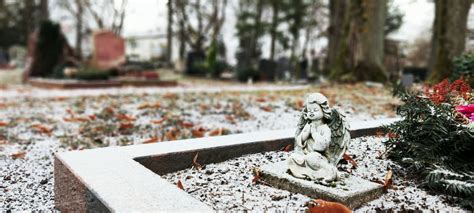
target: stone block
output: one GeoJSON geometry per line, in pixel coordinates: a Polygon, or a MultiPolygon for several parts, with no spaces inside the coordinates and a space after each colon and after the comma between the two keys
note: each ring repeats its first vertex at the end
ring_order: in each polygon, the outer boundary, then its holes
{"type": "Polygon", "coordinates": [[[320,199],[338,202],[343,204],[353,209],[358,207],[365,203],[375,199],[382,195],[383,191],[383,186],[379,184],[360,178],[351,175],[335,185],[336,186],[327,186],[315,183],[313,181],[296,178],[287,173],[287,162],[285,161],[265,165],[259,168],[260,175],[264,181],[274,187],[289,191],[295,193],[303,194],[313,199],[320,199]]]}

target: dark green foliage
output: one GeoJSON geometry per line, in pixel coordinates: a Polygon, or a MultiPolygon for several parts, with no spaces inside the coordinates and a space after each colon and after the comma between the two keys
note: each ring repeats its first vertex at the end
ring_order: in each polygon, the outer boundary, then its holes
{"type": "Polygon", "coordinates": [[[412,169],[416,175],[422,179],[423,185],[430,188],[446,194],[463,198],[463,199],[472,203],[474,196],[474,130],[470,129],[455,120],[454,111],[454,106],[448,103],[435,104],[432,100],[421,95],[399,89],[396,93],[399,98],[405,103],[397,109],[397,114],[404,119],[386,128],[389,133],[389,139],[387,143],[389,157],[412,169]]]}
{"type": "Polygon", "coordinates": [[[52,75],[54,70],[59,69],[57,66],[62,66],[61,62],[63,58],[64,51],[64,47],[66,43],[65,39],[61,33],[59,24],[49,21],[45,21],[40,24],[38,32],[36,45],[33,52],[34,58],[31,67],[30,75],[33,76],[44,77],[48,77],[52,75]]]}
{"type": "Polygon", "coordinates": [[[450,78],[450,82],[460,78],[462,75],[468,81],[471,87],[474,87],[474,52],[469,52],[471,53],[464,54],[458,57],[453,60],[454,68],[453,72],[450,78]]]}
{"type": "Polygon", "coordinates": [[[237,79],[242,82],[246,82],[248,79],[257,80],[258,80],[259,76],[259,74],[257,70],[250,68],[246,69],[241,69],[237,70],[237,79]]]}
{"type": "Polygon", "coordinates": [[[385,36],[397,31],[401,26],[403,23],[403,19],[405,14],[400,10],[398,6],[394,5],[394,1],[393,0],[389,0],[388,3],[388,8],[387,15],[385,19],[384,32],[385,36]]]}
{"type": "Polygon", "coordinates": [[[88,66],[83,66],[82,68],[81,66],[75,76],[76,79],[83,80],[107,80],[110,78],[111,74],[111,72],[110,71],[102,70],[88,66]]]}

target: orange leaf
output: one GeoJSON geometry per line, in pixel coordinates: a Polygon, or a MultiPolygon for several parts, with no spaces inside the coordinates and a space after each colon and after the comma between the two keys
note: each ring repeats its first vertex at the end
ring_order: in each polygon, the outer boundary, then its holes
{"type": "Polygon", "coordinates": [[[209,136],[219,136],[223,135],[224,130],[227,130],[221,127],[216,129],[215,129],[210,132],[209,131],[209,136]]]}
{"type": "Polygon", "coordinates": [[[266,186],[270,185],[263,180],[262,179],[260,172],[258,168],[254,168],[253,170],[254,178],[252,179],[252,183],[257,184],[268,185],[266,186]]]}
{"type": "Polygon", "coordinates": [[[178,188],[181,188],[179,189],[184,190],[184,187],[181,181],[179,179],[177,183],[178,184],[176,184],[178,188]]]}
{"type": "Polygon", "coordinates": [[[106,107],[105,109],[108,113],[113,114],[115,113],[115,110],[111,107],[106,107]]]}
{"type": "Polygon", "coordinates": [[[134,127],[134,124],[129,122],[123,122],[125,123],[120,123],[119,129],[129,129],[134,127]]]}
{"type": "Polygon", "coordinates": [[[20,152],[18,152],[11,155],[12,158],[15,159],[20,159],[18,158],[24,159],[25,155],[26,157],[26,152],[22,151],[20,152]]]}
{"type": "Polygon", "coordinates": [[[387,173],[384,179],[384,191],[387,191],[392,185],[393,181],[392,179],[393,173],[391,169],[390,168],[387,172],[387,173]]]}
{"type": "Polygon", "coordinates": [[[177,98],[177,95],[174,93],[167,93],[162,96],[167,99],[172,99],[177,98]]]}
{"type": "Polygon", "coordinates": [[[159,141],[159,138],[157,137],[153,137],[149,139],[142,142],[144,144],[155,143],[159,141]]]}
{"type": "Polygon", "coordinates": [[[265,102],[266,102],[266,99],[262,97],[260,97],[255,100],[258,102],[262,102],[260,103],[265,102]]]}
{"type": "Polygon", "coordinates": [[[91,120],[95,120],[96,119],[96,115],[94,114],[88,116],[91,120]]]}
{"type": "Polygon", "coordinates": [[[150,106],[150,104],[146,102],[144,103],[139,105],[138,108],[139,109],[143,109],[151,107],[150,106]]]}
{"type": "Polygon", "coordinates": [[[186,121],[182,122],[179,122],[179,125],[185,128],[191,128],[195,125],[191,122],[187,122],[186,121]]]}
{"type": "Polygon", "coordinates": [[[198,170],[201,170],[202,169],[202,165],[197,162],[198,154],[197,152],[193,159],[192,165],[198,170]]]}
{"type": "Polygon", "coordinates": [[[197,138],[204,137],[205,132],[207,131],[206,129],[202,127],[200,127],[192,129],[192,132],[191,130],[193,137],[197,138]]]}
{"type": "Polygon", "coordinates": [[[346,206],[340,203],[335,202],[331,202],[320,199],[316,199],[318,200],[313,200],[307,203],[309,210],[309,212],[314,213],[323,213],[327,212],[336,213],[349,213],[353,212],[346,206]]]}
{"type": "Polygon", "coordinates": [[[206,104],[200,104],[200,109],[204,111],[209,109],[209,106],[206,104]]]}
{"type": "Polygon", "coordinates": [[[158,120],[156,120],[150,121],[154,124],[162,124],[166,119],[167,118],[162,118],[158,120]]]}
{"type": "Polygon", "coordinates": [[[52,130],[41,124],[35,124],[31,126],[32,128],[41,133],[47,134],[47,135],[51,136],[52,132],[52,130]]]}
{"type": "Polygon", "coordinates": [[[177,140],[177,135],[179,132],[179,130],[175,128],[173,128],[171,129],[167,131],[166,131],[165,135],[168,141],[177,140]]]}
{"type": "Polygon", "coordinates": [[[226,114],[225,119],[231,123],[232,124],[236,124],[236,123],[235,119],[233,115],[227,115],[226,114]]]}
{"type": "Polygon", "coordinates": [[[265,106],[261,107],[262,110],[267,112],[271,112],[274,110],[270,107],[268,106],[265,106]]]}
{"type": "Polygon", "coordinates": [[[135,121],[136,119],[134,117],[124,114],[117,114],[116,117],[117,119],[122,120],[131,121],[135,121]]]}
{"type": "Polygon", "coordinates": [[[291,149],[292,145],[290,144],[288,144],[288,145],[282,148],[281,151],[289,152],[291,149]]]}
{"type": "Polygon", "coordinates": [[[298,99],[295,104],[295,107],[298,109],[300,109],[304,107],[304,101],[300,99],[298,99]]]}
{"type": "Polygon", "coordinates": [[[56,99],[54,100],[59,101],[63,101],[67,98],[63,96],[58,96],[54,98],[56,99]]]}
{"type": "Polygon", "coordinates": [[[351,163],[353,168],[357,168],[357,164],[356,161],[351,158],[353,157],[351,157],[345,153],[343,155],[343,159],[350,163],[351,163]]]}
{"type": "Polygon", "coordinates": [[[6,126],[10,124],[7,122],[1,122],[0,120],[0,127],[6,126]]]}

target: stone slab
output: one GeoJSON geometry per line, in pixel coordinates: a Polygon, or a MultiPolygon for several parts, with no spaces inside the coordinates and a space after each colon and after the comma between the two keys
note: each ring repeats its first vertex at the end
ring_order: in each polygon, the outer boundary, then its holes
{"type": "Polygon", "coordinates": [[[274,187],[297,193],[306,195],[313,199],[322,199],[342,203],[352,209],[356,208],[367,202],[377,198],[383,194],[383,186],[379,184],[362,179],[351,175],[335,185],[336,186],[327,186],[315,183],[312,181],[296,178],[287,173],[287,162],[285,161],[265,165],[259,168],[260,174],[264,181],[274,187]]]}
{"type": "MultiPolygon", "coordinates": [[[[213,211],[212,207],[206,205],[180,189],[174,184],[162,179],[160,175],[191,167],[192,158],[199,152],[199,160],[200,164],[216,163],[247,154],[278,150],[289,144],[293,144],[294,129],[287,129],[221,136],[190,139],[150,144],[116,147],[110,147],[86,150],[55,153],[54,169],[55,183],[54,187],[56,207],[61,211],[67,212],[76,211],[147,212],[179,212],[191,211],[208,212],[213,211]]],[[[371,121],[351,122],[351,134],[357,137],[376,134],[382,125],[387,125],[399,119],[384,119],[371,121]]]]}
{"type": "Polygon", "coordinates": [[[123,86],[144,87],[170,87],[178,85],[177,81],[173,80],[105,80],[89,81],[79,80],[57,79],[33,78],[28,79],[29,84],[35,87],[50,89],[79,89],[100,88],[123,87],[123,86]]]}

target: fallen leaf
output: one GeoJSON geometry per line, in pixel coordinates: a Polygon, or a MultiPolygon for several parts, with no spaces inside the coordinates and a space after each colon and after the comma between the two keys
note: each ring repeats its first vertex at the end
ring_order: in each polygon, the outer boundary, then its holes
{"type": "Polygon", "coordinates": [[[167,93],[163,95],[164,98],[169,99],[173,99],[177,98],[177,95],[174,93],[167,93]]]}
{"type": "Polygon", "coordinates": [[[287,152],[291,151],[291,149],[292,145],[290,144],[287,145],[280,150],[283,151],[287,152]]]}
{"type": "Polygon", "coordinates": [[[107,107],[105,108],[106,112],[107,112],[111,114],[114,114],[115,112],[115,110],[111,107],[107,107]]]}
{"type": "Polygon", "coordinates": [[[52,134],[52,130],[49,128],[41,124],[33,124],[35,125],[31,125],[31,129],[32,128],[41,133],[47,134],[47,135],[51,136],[52,134]]]}
{"type": "Polygon", "coordinates": [[[10,124],[7,122],[1,122],[0,120],[0,127],[6,126],[10,124]]]}
{"type": "Polygon", "coordinates": [[[167,118],[163,118],[156,120],[152,120],[151,122],[154,124],[162,124],[166,119],[167,118]]]}
{"type": "Polygon", "coordinates": [[[318,200],[313,200],[308,202],[306,205],[308,206],[309,212],[314,213],[350,213],[353,211],[346,206],[340,203],[336,202],[331,202],[320,199],[316,199],[318,200]]]}
{"type": "Polygon", "coordinates": [[[225,128],[220,127],[220,128],[215,129],[210,132],[209,131],[209,136],[219,136],[224,135],[229,132],[229,130],[225,128]]]}
{"type": "Polygon", "coordinates": [[[270,112],[274,111],[273,110],[271,107],[267,106],[264,106],[260,107],[263,111],[270,112]]]}
{"type": "Polygon", "coordinates": [[[201,105],[200,103],[200,109],[203,111],[205,111],[209,109],[210,107],[206,104],[202,103],[201,105]]]}
{"type": "Polygon", "coordinates": [[[298,109],[302,109],[304,106],[304,100],[300,99],[299,99],[297,100],[296,100],[295,104],[295,108],[298,109]]]}
{"type": "Polygon", "coordinates": [[[204,137],[204,136],[206,132],[208,130],[202,127],[196,127],[198,128],[193,128],[191,132],[193,137],[197,138],[204,137]]]}
{"type": "Polygon", "coordinates": [[[351,157],[345,153],[343,155],[343,159],[352,164],[352,168],[357,168],[357,164],[355,160],[351,159],[353,158],[351,157]]]}
{"type": "Polygon", "coordinates": [[[191,122],[183,121],[184,122],[179,122],[179,125],[182,127],[187,128],[191,128],[195,125],[191,122]]]}
{"type": "Polygon", "coordinates": [[[169,142],[170,141],[177,140],[178,133],[181,132],[176,128],[172,128],[170,129],[165,132],[165,136],[169,142]]]}
{"type": "Polygon", "coordinates": [[[62,96],[59,96],[55,97],[55,100],[58,101],[62,101],[66,100],[66,97],[62,96]]]}
{"type": "Polygon", "coordinates": [[[18,158],[24,159],[25,155],[26,157],[26,152],[22,151],[20,152],[16,152],[18,153],[11,154],[11,157],[14,159],[20,159],[18,158]]]}
{"type": "Polygon", "coordinates": [[[260,97],[256,99],[256,101],[261,103],[266,102],[266,99],[262,97],[260,97]]]}
{"type": "Polygon", "coordinates": [[[90,120],[96,120],[96,116],[97,115],[93,114],[88,116],[90,120]]]}
{"type": "Polygon", "coordinates": [[[182,180],[178,180],[177,184],[176,184],[178,188],[181,188],[179,189],[184,190],[184,187],[181,181],[182,180]]]}
{"type": "Polygon", "coordinates": [[[232,115],[227,115],[226,114],[225,119],[231,123],[232,124],[236,124],[236,121],[234,116],[232,115]]]}
{"type": "Polygon", "coordinates": [[[385,134],[383,131],[379,130],[377,130],[375,134],[377,137],[383,137],[385,134]]]}
{"type": "Polygon", "coordinates": [[[392,179],[393,173],[391,169],[388,169],[387,173],[384,179],[384,191],[387,191],[390,187],[391,189],[393,181],[392,179]]]}
{"type": "Polygon", "coordinates": [[[130,122],[121,122],[119,128],[119,129],[123,130],[125,129],[129,129],[134,127],[134,124],[130,122]]]}
{"type": "Polygon", "coordinates": [[[157,137],[153,137],[151,138],[146,140],[142,142],[144,144],[155,143],[159,141],[159,138],[157,137]]]}
{"type": "Polygon", "coordinates": [[[133,117],[129,115],[125,114],[117,114],[116,117],[117,119],[122,120],[130,121],[134,121],[137,120],[133,117]]]}
{"type": "Polygon", "coordinates": [[[257,184],[268,185],[266,186],[270,185],[263,180],[262,179],[260,172],[258,168],[253,168],[254,179],[253,177],[252,182],[252,183],[257,184]]]}
{"type": "Polygon", "coordinates": [[[201,170],[202,169],[202,165],[197,162],[198,154],[197,152],[193,159],[192,165],[198,170],[201,170]]]}

